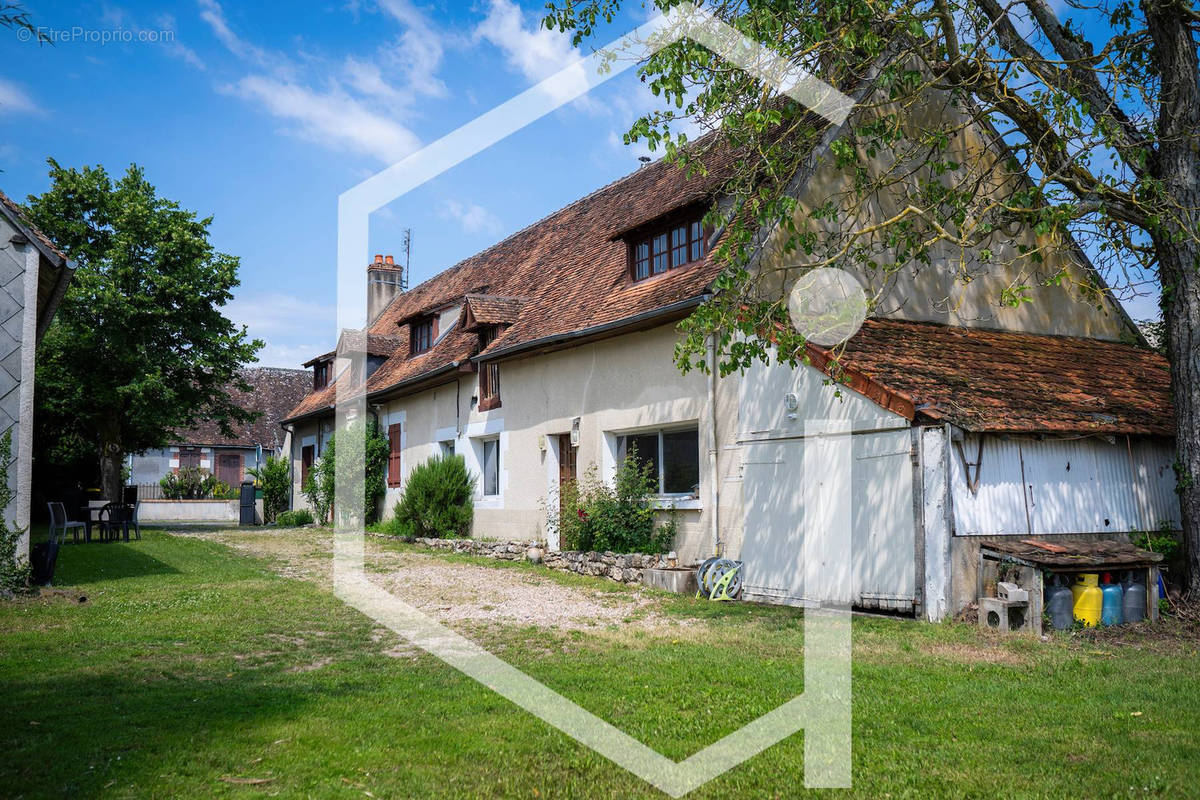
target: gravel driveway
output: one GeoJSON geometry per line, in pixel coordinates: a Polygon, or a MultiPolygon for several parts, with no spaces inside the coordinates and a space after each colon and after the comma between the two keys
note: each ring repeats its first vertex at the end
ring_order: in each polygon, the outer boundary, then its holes
{"type": "MultiPolygon", "coordinates": [[[[585,631],[617,624],[624,629],[656,630],[684,628],[687,621],[664,617],[656,611],[659,598],[639,588],[622,587],[597,578],[595,587],[563,585],[548,570],[544,575],[530,570],[456,563],[441,554],[397,550],[372,537],[365,538],[365,562],[370,579],[382,585],[408,603],[455,628],[491,623],[585,631]]],[[[330,531],[310,528],[252,530],[187,527],[168,529],[171,534],[216,541],[251,555],[267,559],[280,575],[331,585],[333,537],[330,531]]]]}

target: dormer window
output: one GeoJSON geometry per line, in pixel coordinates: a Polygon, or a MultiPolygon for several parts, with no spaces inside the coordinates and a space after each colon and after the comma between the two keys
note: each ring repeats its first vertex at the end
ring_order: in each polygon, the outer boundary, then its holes
{"type": "Polygon", "coordinates": [[[633,281],[639,281],[700,260],[704,257],[706,249],[705,233],[701,218],[677,219],[667,224],[653,228],[630,239],[630,254],[631,274],[633,281]]]}
{"type": "Polygon", "coordinates": [[[432,347],[436,334],[436,318],[426,318],[411,323],[410,330],[410,355],[418,355],[428,351],[432,347]]]}
{"type": "Polygon", "coordinates": [[[313,388],[315,392],[324,389],[328,385],[329,371],[330,364],[326,361],[321,361],[313,365],[313,388]]]}

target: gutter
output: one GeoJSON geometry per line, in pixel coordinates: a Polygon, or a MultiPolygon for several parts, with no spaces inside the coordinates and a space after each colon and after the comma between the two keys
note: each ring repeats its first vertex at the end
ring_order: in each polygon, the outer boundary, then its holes
{"type": "Polygon", "coordinates": [[[712,294],[707,292],[701,295],[622,319],[569,332],[540,338],[498,349],[492,352],[471,357],[472,362],[490,361],[516,356],[529,351],[571,342],[580,339],[620,330],[661,316],[665,317],[677,312],[697,307],[711,298],[712,294]]]}

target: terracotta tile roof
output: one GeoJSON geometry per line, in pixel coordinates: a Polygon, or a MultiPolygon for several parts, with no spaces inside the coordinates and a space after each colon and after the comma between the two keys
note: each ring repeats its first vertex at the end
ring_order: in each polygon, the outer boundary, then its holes
{"type": "Polygon", "coordinates": [[[1174,435],[1174,415],[1170,398],[1168,362],[1160,354],[1135,345],[1087,339],[992,331],[873,318],[837,353],[810,345],[808,354],[814,364],[877,402],[908,417],[950,422],[971,431],[1023,433],[1174,435]]]}
{"type": "Polygon", "coordinates": [[[35,237],[44,250],[48,250],[52,255],[58,259],[57,267],[66,264],[67,257],[57,245],[29,222],[20,206],[0,190],[0,206],[13,223],[35,237]]]}
{"type": "Polygon", "coordinates": [[[261,444],[265,450],[277,449],[283,442],[283,431],[280,424],[287,412],[295,406],[312,387],[312,377],[309,371],[268,367],[254,367],[243,370],[243,379],[253,387],[252,392],[243,392],[231,386],[229,392],[243,409],[263,412],[258,419],[235,431],[236,436],[225,436],[215,421],[205,421],[191,429],[177,433],[176,444],[254,447],[261,444]]]}
{"type": "Polygon", "coordinates": [[[465,296],[465,303],[461,320],[466,321],[469,313],[471,319],[476,325],[494,325],[501,324],[508,325],[517,321],[525,302],[524,298],[503,297],[498,295],[494,295],[470,293],[465,296]]]}
{"type": "MultiPolygon", "coordinates": [[[[490,351],[652,312],[704,294],[720,269],[710,258],[634,284],[628,277],[626,243],[614,236],[685,206],[710,204],[735,161],[729,154],[712,152],[705,156],[706,175],[688,177],[684,171],[661,160],[645,166],[550,215],[396,297],[368,330],[373,335],[400,336],[392,357],[368,379],[368,393],[380,393],[405,382],[438,373],[477,354],[479,337],[454,326],[426,353],[409,358],[407,321],[465,301],[470,294],[499,321],[512,322],[490,347],[490,351]]],[[[325,389],[306,398],[287,415],[290,420],[329,410],[335,399],[334,383],[325,389]]]]}

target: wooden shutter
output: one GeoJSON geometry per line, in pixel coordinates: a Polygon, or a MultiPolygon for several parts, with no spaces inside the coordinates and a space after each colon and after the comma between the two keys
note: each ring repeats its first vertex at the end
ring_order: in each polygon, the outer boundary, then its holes
{"type": "Polygon", "coordinates": [[[401,486],[401,431],[402,427],[400,423],[390,424],[388,430],[389,452],[387,475],[387,485],[392,488],[401,486]]]}

